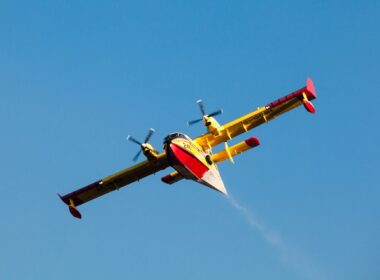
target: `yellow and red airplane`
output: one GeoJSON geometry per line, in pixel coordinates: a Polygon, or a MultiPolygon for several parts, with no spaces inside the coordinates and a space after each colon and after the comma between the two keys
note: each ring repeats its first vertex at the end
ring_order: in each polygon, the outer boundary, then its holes
{"type": "Polygon", "coordinates": [[[143,144],[129,135],[127,139],[139,145],[141,149],[134,158],[135,162],[142,152],[147,159],[122,171],[102,179],[68,194],[62,196],[58,194],[64,203],[68,205],[70,213],[75,217],[81,219],[81,214],[76,207],[93,199],[132,183],[166,168],[170,166],[176,170],[160,179],[165,183],[172,184],[184,179],[190,179],[224,194],[228,194],[216,164],[229,159],[233,164],[233,157],[259,145],[259,138],[253,137],[229,147],[227,141],[262,124],[267,122],[284,113],[301,105],[310,113],[315,113],[315,107],[310,101],[317,97],[312,80],[308,77],[306,86],[237,119],[223,125],[219,124],[213,117],[223,112],[221,109],[210,114],[206,114],[202,101],[197,101],[202,113],[202,118],[189,122],[189,126],[202,120],[208,132],[194,139],[182,133],[177,132],[168,134],[164,140],[163,152],[159,153],[148,142],[154,131],[151,128],[143,144]],[[224,142],[224,150],[213,154],[212,148],[224,142]]]}

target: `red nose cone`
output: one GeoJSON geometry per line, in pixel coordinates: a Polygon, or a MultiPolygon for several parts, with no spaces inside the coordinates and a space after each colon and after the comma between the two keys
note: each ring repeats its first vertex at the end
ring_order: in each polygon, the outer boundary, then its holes
{"type": "Polygon", "coordinates": [[[316,111],[314,106],[310,101],[306,100],[304,100],[303,103],[304,106],[307,111],[311,113],[315,113],[316,111]]]}

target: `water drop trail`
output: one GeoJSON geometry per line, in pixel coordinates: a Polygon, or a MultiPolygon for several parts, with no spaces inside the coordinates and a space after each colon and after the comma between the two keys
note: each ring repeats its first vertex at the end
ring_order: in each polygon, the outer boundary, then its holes
{"type": "Polygon", "coordinates": [[[286,244],[281,236],[277,233],[271,230],[258,219],[251,210],[239,203],[235,198],[230,195],[227,196],[229,202],[243,217],[250,227],[252,229],[256,232],[269,244],[278,252],[281,258],[282,262],[293,269],[304,279],[312,280],[316,280],[329,279],[322,275],[320,270],[316,269],[314,265],[311,264],[306,256],[297,251],[286,244]]]}

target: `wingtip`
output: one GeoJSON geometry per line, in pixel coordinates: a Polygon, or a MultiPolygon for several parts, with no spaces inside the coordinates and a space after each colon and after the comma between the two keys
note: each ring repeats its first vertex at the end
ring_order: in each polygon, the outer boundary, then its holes
{"type": "Polygon", "coordinates": [[[57,192],[57,194],[56,192],[57,196],[61,199],[61,201],[68,205],[68,203],[66,202],[61,194],[57,192]]]}
{"type": "Polygon", "coordinates": [[[307,79],[306,88],[309,94],[308,95],[309,99],[312,100],[317,98],[317,96],[314,84],[311,78],[309,77],[307,77],[307,79]]]}
{"type": "Polygon", "coordinates": [[[82,217],[81,213],[79,211],[76,207],[71,205],[65,201],[63,197],[60,193],[56,193],[61,200],[67,205],[68,205],[69,211],[72,216],[78,219],[81,219],[82,217]]]}

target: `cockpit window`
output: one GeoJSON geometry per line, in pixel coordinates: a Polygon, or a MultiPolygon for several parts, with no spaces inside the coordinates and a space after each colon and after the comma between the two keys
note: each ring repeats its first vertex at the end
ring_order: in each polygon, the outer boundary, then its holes
{"type": "Polygon", "coordinates": [[[164,144],[169,141],[171,141],[173,139],[181,137],[182,138],[186,138],[186,136],[185,135],[181,133],[175,132],[176,133],[171,133],[167,136],[164,139],[164,144]]]}

